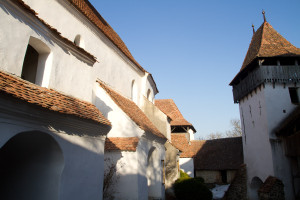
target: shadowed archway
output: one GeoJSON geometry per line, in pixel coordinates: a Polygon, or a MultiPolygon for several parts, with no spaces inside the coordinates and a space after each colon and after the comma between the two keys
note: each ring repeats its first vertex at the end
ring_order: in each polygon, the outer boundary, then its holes
{"type": "Polygon", "coordinates": [[[10,139],[0,150],[0,195],[1,199],[12,200],[16,199],[20,200],[24,199],[37,200],[54,200],[59,198],[59,192],[60,178],[64,164],[64,160],[62,151],[58,144],[53,137],[45,133],[37,131],[32,131],[30,132],[26,132],[20,133],[10,139]]]}

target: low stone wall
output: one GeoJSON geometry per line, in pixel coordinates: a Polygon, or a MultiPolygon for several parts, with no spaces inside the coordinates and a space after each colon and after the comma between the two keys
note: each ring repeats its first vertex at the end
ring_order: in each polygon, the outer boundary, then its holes
{"type": "Polygon", "coordinates": [[[237,172],[236,175],[228,189],[223,198],[223,200],[247,200],[247,179],[246,170],[246,166],[244,163],[237,172]]]}
{"type": "Polygon", "coordinates": [[[284,185],[281,180],[280,180],[275,177],[269,176],[263,184],[258,191],[258,195],[260,200],[272,200],[274,199],[279,200],[283,200],[285,199],[284,194],[284,185]]]}

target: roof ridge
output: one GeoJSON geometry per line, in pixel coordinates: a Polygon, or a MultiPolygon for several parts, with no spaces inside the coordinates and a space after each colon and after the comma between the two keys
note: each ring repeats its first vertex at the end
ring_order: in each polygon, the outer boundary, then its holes
{"type": "Polygon", "coordinates": [[[99,84],[117,105],[136,125],[142,129],[142,130],[151,132],[154,135],[161,138],[167,139],[157,128],[149,119],[143,111],[139,108],[137,104],[132,101],[132,100],[125,97],[121,94],[114,90],[108,86],[102,81],[96,80],[99,84]]]}

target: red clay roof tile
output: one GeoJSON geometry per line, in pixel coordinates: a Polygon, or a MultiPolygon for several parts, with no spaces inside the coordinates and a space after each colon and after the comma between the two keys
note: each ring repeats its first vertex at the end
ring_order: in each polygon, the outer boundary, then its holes
{"type": "Polygon", "coordinates": [[[173,126],[191,126],[191,128],[195,131],[196,131],[192,124],[187,121],[183,116],[179,110],[175,103],[172,99],[157,99],[159,100],[155,100],[155,105],[164,113],[169,117],[171,118],[171,120],[170,124],[173,126]]]}
{"type": "Polygon", "coordinates": [[[187,149],[189,145],[188,141],[186,137],[186,134],[182,133],[173,133],[175,134],[171,134],[171,141],[174,146],[182,152],[183,152],[187,149]]]}
{"type": "Polygon", "coordinates": [[[121,95],[112,89],[102,82],[101,81],[97,81],[100,85],[110,96],[113,100],[130,118],[143,130],[148,131],[157,136],[161,138],[162,138],[166,139],[164,135],[157,129],[143,112],[133,101],[121,95]]]}
{"type": "Polygon", "coordinates": [[[88,119],[100,124],[111,125],[110,123],[94,105],[88,102],[83,101],[70,96],[65,95],[52,89],[41,87],[15,76],[2,71],[0,71],[0,91],[27,102],[33,104],[40,106],[52,111],[59,112],[65,114],[73,115],[84,119],[88,119]]]}
{"type": "Polygon", "coordinates": [[[136,151],[137,146],[139,141],[139,138],[137,137],[125,137],[127,138],[121,137],[108,137],[110,138],[106,138],[105,145],[105,150],[108,151],[116,150],[127,151],[136,151]]]}
{"type": "Polygon", "coordinates": [[[300,56],[300,49],[294,46],[276,31],[268,22],[264,22],[255,33],[253,36],[246,55],[241,69],[242,70],[248,66],[251,62],[257,58],[271,57],[282,56],[288,57],[295,56],[300,56]]]}

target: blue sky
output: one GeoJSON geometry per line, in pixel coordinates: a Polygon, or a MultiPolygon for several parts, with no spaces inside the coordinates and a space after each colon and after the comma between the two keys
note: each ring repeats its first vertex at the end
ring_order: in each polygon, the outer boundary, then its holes
{"type": "Polygon", "coordinates": [[[247,1],[241,0],[232,0],[222,1],[213,0],[209,1],[195,0],[112,0],[89,0],[104,18],[120,36],[127,46],[136,60],[148,71],[152,74],[160,91],[155,99],[173,99],[186,119],[193,124],[197,131],[196,137],[204,137],[212,132],[224,132],[230,129],[230,119],[239,118],[238,105],[233,103],[232,91],[228,84],[240,69],[252,37],[252,23],[257,31],[263,21],[262,8],[266,13],[266,19],[275,29],[296,47],[300,47],[300,1],[258,0],[247,1]]]}

